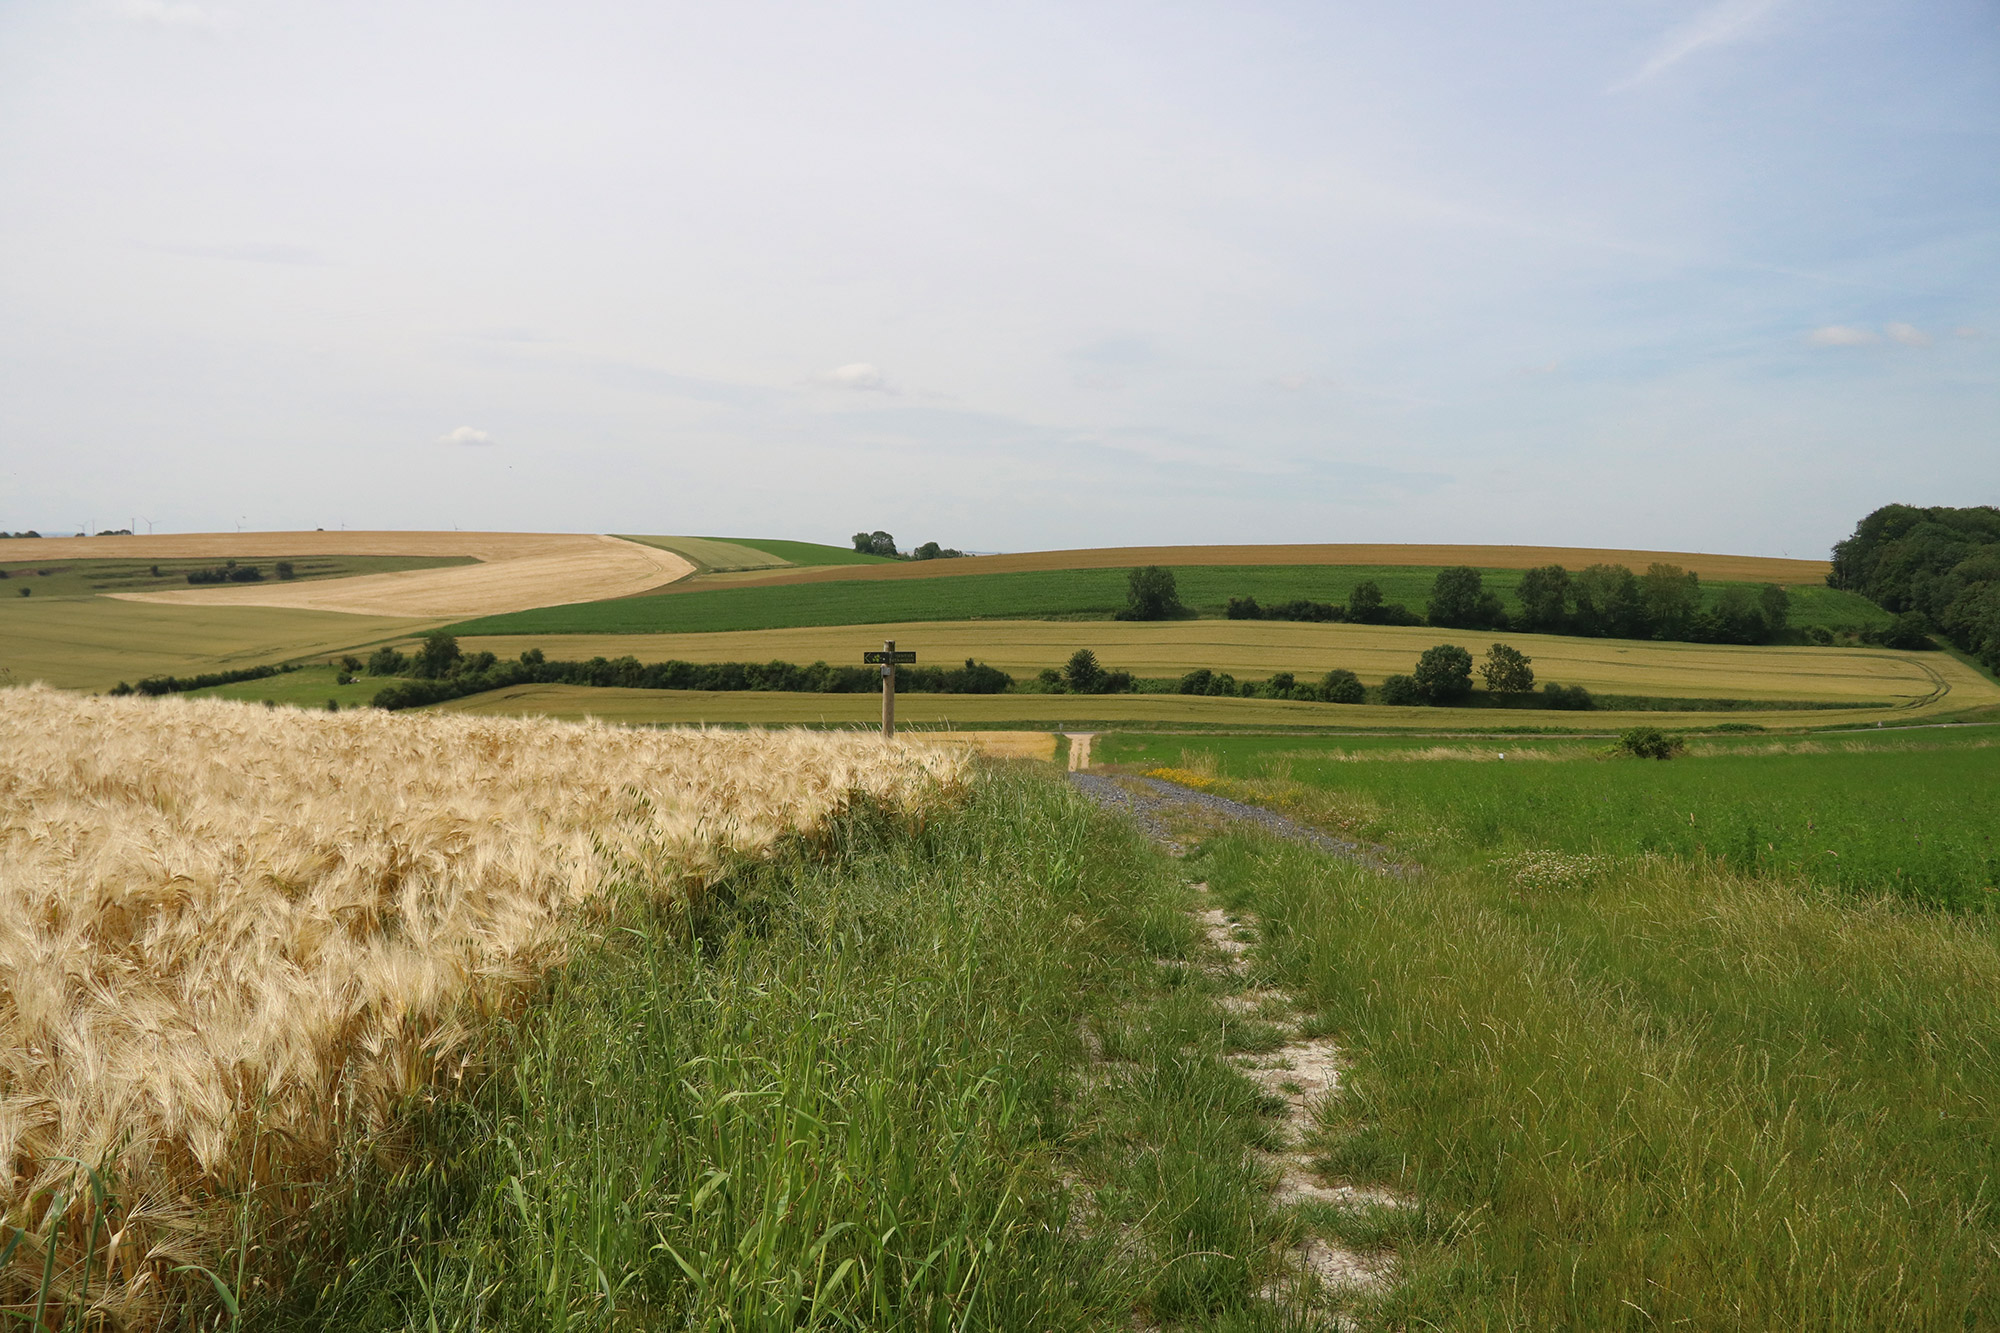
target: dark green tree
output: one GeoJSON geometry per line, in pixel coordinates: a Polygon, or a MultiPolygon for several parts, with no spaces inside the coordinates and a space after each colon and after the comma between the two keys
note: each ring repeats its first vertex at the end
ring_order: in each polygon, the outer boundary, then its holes
{"type": "Polygon", "coordinates": [[[1765,584],[1758,594],[1758,601],[1766,626],[1768,635],[1775,637],[1788,627],[1790,604],[1789,594],[1782,586],[1775,584],[1765,584]]]}
{"type": "Polygon", "coordinates": [[[392,647],[384,646],[373,653],[367,660],[366,667],[367,674],[374,676],[400,676],[408,667],[408,660],[404,654],[392,647]]]}
{"type": "Polygon", "coordinates": [[[1069,659],[1063,671],[1064,684],[1071,693],[1089,694],[1098,692],[1104,682],[1105,673],[1091,649],[1079,648],[1069,659]]]}
{"type": "Polygon", "coordinates": [[[1359,704],[1365,701],[1365,689],[1356,674],[1350,670],[1337,668],[1327,672],[1321,683],[1320,690],[1321,697],[1325,702],[1337,704],[1359,704]]]}
{"type": "Polygon", "coordinates": [[[1383,594],[1378,584],[1371,580],[1365,580],[1355,586],[1346,605],[1346,617],[1350,622],[1366,624],[1379,623],[1384,607],[1383,594]]]}
{"type": "Polygon", "coordinates": [[[461,652],[455,637],[441,631],[435,631],[424,636],[416,658],[415,674],[422,679],[441,679],[449,675],[461,660],[461,652]]]}
{"type": "Polygon", "coordinates": [[[854,534],[852,540],[856,552],[894,558],[898,553],[895,540],[887,531],[877,530],[872,532],[854,534]]]}
{"type": "Polygon", "coordinates": [[[1494,642],[1479,669],[1487,689],[1494,693],[1527,693],[1534,688],[1535,675],[1530,664],[1532,660],[1510,645],[1494,642]]]}
{"type": "Polygon", "coordinates": [[[1178,598],[1175,576],[1171,570],[1157,566],[1147,566],[1132,570],[1128,578],[1128,610],[1122,618],[1137,620],[1161,620],[1180,614],[1183,608],[1178,598]]]}
{"type": "Polygon", "coordinates": [[[1480,629],[1500,627],[1506,622],[1504,606],[1499,597],[1483,588],[1483,579],[1478,569],[1460,566],[1444,568],[1436,577],[1427,611],[1427,622],[1433,626],[1480,629]]]}
{"type": "Polygon", "coordinates": [[[1516,592],[1523,608],[1517,622],[1519,627],[1533,632],[1558,633],[1567,627],[1569,618],[1570,578],[1568,571],[1559,563],[1527,570],[1522,576],[1516,592]]]}
{"type": "Polygon", "coordinates": [[[1644,605],[1653,636],[1660,639],[1680,639],[1686,636],[1701,603],[1698,575],[1675,565],[1654,561],[1640,580],[1644,605]]]}
{"type": "Polygon", "coordinates": [[[1472,687],[1472,658],[1468,651],[1456,645],[1440,644],[1424,650],[1413,673],[1417,692],[1424,703],[1434,706],[1444,706],[1461,701],[1470,694],[1472,687]]]}

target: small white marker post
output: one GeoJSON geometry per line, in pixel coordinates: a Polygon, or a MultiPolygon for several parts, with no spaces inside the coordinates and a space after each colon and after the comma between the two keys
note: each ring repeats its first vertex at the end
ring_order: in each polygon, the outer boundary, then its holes
{"type": "Polygon", "coordinates": [[[883,682],[882,707],[882,733],[885,740],[894,739],[895,666],[899,663],[915,663],[918,655],[913,651],[896,652],[894,640],[885,640],[882,651],[864,651],[864,664],[880,664],[883,682]]]}

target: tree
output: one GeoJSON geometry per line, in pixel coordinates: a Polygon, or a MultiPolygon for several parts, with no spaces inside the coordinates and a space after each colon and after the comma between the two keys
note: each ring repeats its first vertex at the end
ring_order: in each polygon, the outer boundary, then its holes
{"type": "Polygon", "coordinates": [[[1629,729],[1621,734],[1616,748],[1619,752],[1637,757],[1667,760],[1685,751],[1685,742],[1677,737],[1670,737],[1657,728],[1642,727],[1629,729]]]}
{"type": "Polygon", "coordinates": [[[1456,645],[1443,644],[1424,650],[1413,673],[1417,693],[1425,704],[1443,706],[1463,700],[1472,690],[1472,658],[1468,651],[1456,645]]]}
{"type": "Polygon", "coordinates": [[[1654,637],[1661,639],[1679,639],[1685,636],[1700,606],[1699,580],[1697,575],[1678,566],[1657,562],[1649,565],[1645,575],[1639,580],[1646,614],[1654,637]]]}
{"type": "Polygon", "coordinates": [[[1788,592],[1778,584],[1765,584],[1758,594],[1758,600],[1769,635],[1776,636],[1787,628],[1790,608],[1788,592]]]}
{"type": "Polygon", "coordinates": [[[1494,642],[1479,669],[1488,691],[1495,693],[1527,693],[1534,688],[1535,674],[1530,665],[1532,660],[1510,645],[1494,642]]]}
{"type": "Polygon", "coordinates": [[[461,654],[456,638],[442,631],[434,631],[424,637],[416,658],[416,676],[426,679],[440,679],[449,675],[460,660],[461,654]]]}
{"type": "Polygon", "coordinates": [[[370,656],[366,664],[366,672],[372,676],[396,676],[401,674],[408,668],[408,658],[393,647],[384,646],[370,656]]]}
{"type": "Polygon", "coordinates": [[[1327,672],[1320,686],[1321,697],[1328,703],[1341,704],[1359,704],[1365,701],[1365,689],[1356,674],[1350,670],[1337,668],[1327,672]]]}
{"type": "Polygon", "coordinates": [[[1479,617],[1479,602],[1483,590],[1481,573],[1470,567],[1459,566],[1442,569],[1435,579],[1427,609],[1427,622],[1433,626],[1473,628],[1479,617]]]}
{"type": "Polygon", "coordinates": [[[1297,686],[1295,674],[1290,672],[1280,672],[1274,674],[1266,683],[1266,692],[1269,697],[1285,699],[1291,698],[1297,686]]]}
{"type": "Polygon", "coordinates": [[[1565,628],[1569,620],[1570,578],[1568,571],[1558,563],[1528,570],[1522,576],[1516,592],[1523,607],[1519,622],[1520,628],[1535,632],[1556,633],[1565,628]]]}
{"type": "Polygon", "coordinates": [[[852,539],[854,549],[859,553],[895,558],[898,553],[894,537],[886,531],[877,530],[870,533],[855,533],[852,539]]]}
{"type": "Polygon", "coordinates": [[[1070,692],[1081,694],[1097,693],[1105,675],[1092,650],[1081,648],[1074,652],[1063,670],[1064,682],[1070,692]]]}
{"type": "Polygon", "coordinates": [[[1135,620],[1160,620],[1179,614],[1184,610],[1178,598],[1176,580],[1172,571],[1158,566],[1148,566],[1132,570],[1128,578],[1128,611],[1120,618],[1135,620]]]}
{"type": "Polygon", "coordinates": [[[1370,579],[1355,585],[1346,605],[1347,618],[1350,622],[1367,624],[1379,622],[1384,606],[1383,595],[1378,584],[1370,579]]]}
{"type": "Polygon", "coordinates": [[[1395,706],[1416,706],[1426,702],[1413,677],[1402,674],[1394,674],[1385,679],[1381,688],[1381,697],[1384,704],[1395,706]]]}
{"type": "Polygon", "coordinates": [[[1228,599],[1225,612],[1227,619],[1261,619],[1264,613],[1254,596],[1233,596],[1228,599]]]}

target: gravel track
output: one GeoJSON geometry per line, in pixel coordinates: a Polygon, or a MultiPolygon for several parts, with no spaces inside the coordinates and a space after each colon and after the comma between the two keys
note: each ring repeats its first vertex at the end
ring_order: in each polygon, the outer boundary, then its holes
{"type": "Polygon", "coordinates": [[[1151,777],[1113,777],[1073,771],[1066,776],[1081,791],[1101,805],[1127,814],[1152,838],[1178,850],[1185,839],[1171,828],[1170,816],[1193,814],[1206,820],[1249,823],[1275,835],[1299,842],[1387,873],[1402,873],[1401,868],[1385,861],[1373,847],[1342,840],[1266,809],[1151,777]]]}

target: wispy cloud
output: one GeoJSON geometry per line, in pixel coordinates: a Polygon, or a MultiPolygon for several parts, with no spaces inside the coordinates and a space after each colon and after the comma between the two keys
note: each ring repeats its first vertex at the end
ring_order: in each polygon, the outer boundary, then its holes
{"type": "Polygon", "coordinates": [[[1891,322],[1884,326],[1887,337],[1900,344],[1912,347],[1930,347],[1934,341],[1931,335],[1907,323],[1891,322]]]}
{"type": "Polygon", "coordinates": [[[869,363],[851,363],[821,374],[818,378],[821,383],[839,388],[856,391],[893,392],[881,369],[869,363]]]}
{"type": "Polygon", "coordinates": [[[1693,54],[1708,48],[1733,42],[1747,35],[1757,21],[1777,6],[1782,0],[1724,0],[1663,35],[1651,55],[1633,74],[1609,86],[1607,93],[1624,92],[1646,83],[1693,54]]]}
{"type": "Polygon", "coordinates": [[[1813,330],[1807,336],[1807,341],[1814,346],[1829,347],[1848,347],[1869,345],[1881,341],[1872,331],[1848,325],[1828,325],[1813,330]]]}
{"type": "Polygon", "coordinates": [[[474,446],[487,446],[495,443],[495,439],[489,432],[470,426],[460,426],[440,437],[438,442],[444,444],[474,446]]]}

